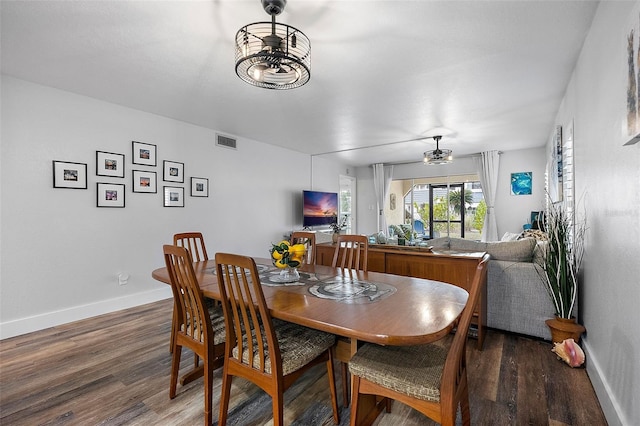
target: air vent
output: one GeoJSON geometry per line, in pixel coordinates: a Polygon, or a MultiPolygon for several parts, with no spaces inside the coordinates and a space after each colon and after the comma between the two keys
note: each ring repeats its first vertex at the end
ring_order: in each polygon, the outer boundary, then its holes
{"type": "Polygon", "coordinates": [[[216,144],[217,146],[221,146],[226,148],[237,149],[237,143],[236,139],[235,139],[225,136],[218,134],[216,134],[216,144]]]}

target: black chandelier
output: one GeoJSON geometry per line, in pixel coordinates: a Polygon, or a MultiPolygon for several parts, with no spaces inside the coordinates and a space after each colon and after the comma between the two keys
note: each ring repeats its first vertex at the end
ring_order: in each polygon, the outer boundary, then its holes
{"type": "Polygon", "coordinates": [[[290,89],[299,87],[307,83],[310,78],[310,42],[306,35],[294,27],[284,24],[276,23],[275,17],[283,11],[287,0],[262,0],[263,9],[272,17],[271,22],[259,22],[246,25],[237,32],[235,43],[236,74],[247,83],[260,87],[271,89],[290,89]]]}
{"type": "Polygon", "coordinates": [[[443,164],[447,164],[453,162],[452,151],[449,149],[439,149],[439,142],[443,136],[434,136],[433,138],[436,142],[436,149],[431,151],[424,152],[424,164],[432,165],[443,164]]]}

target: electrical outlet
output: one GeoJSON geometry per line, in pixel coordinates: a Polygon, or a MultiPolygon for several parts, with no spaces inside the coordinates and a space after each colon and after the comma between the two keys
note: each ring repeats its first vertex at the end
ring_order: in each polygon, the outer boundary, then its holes
{"type": "Polygon", "coordinates": [[[125,273],[121,273],[119,274],[118,275],[118,281],[119,285],[124,285],[128,284],[129,276],[129,275],[125,273]]]}

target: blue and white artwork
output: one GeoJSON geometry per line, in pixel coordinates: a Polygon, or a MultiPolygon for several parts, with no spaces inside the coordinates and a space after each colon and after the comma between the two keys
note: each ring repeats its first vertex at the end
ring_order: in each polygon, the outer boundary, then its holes
{"type": "Polygon", "coordinates": [[[532,172],[519,172],[517,173],[511,173],[511,195],[532,195],[532,172]]]}

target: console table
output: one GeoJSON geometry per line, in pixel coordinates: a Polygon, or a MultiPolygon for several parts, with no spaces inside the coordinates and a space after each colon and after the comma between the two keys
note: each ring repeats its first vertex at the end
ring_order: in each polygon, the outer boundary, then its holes
{"type": "MultiPolygon", "coordinates": [[[[450,283],[469,291],[476,268],[485,253],[481,252],[468,252],[456,250],[434,249],[426,247],[370,244],[368,255],[368,270],[374,272],[380,272],[412,277],[430,279],[450,283]]],[[[477,348],[482,351],[485,335],[487,303],[487,290],[485,282],[474,313],[473,323],[477,328],[477,348]]],[[[331,266],[336,245],[332,243],[322,243],[317,245],[316,264],[331,266]]]]}

